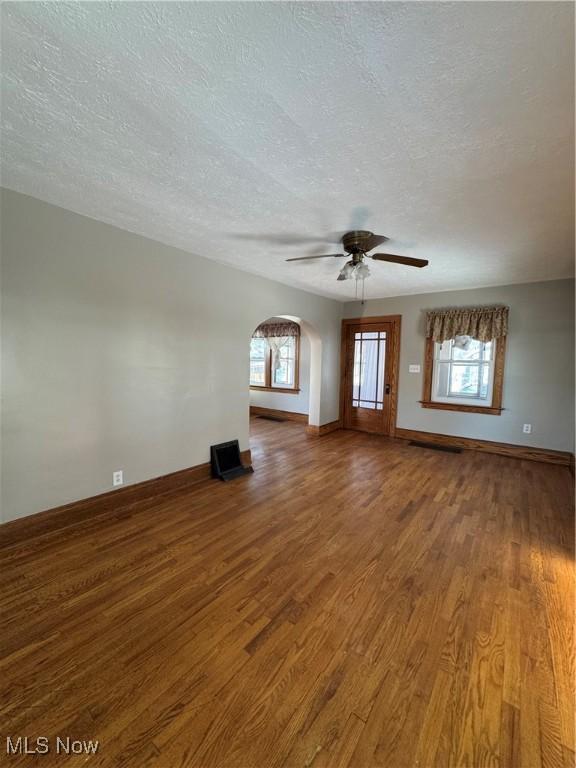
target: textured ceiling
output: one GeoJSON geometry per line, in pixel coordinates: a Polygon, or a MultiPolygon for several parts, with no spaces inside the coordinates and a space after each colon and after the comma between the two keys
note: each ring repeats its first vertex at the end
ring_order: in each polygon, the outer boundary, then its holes
{"type": "Polygon", "coordinates": [[[339,260],[286,264],[285,258],[334,250],[335,233],[357,226],[390,236],[388,251],[430,259],[431,266],[422,270],[374,262],[366,293],[374,297],[558,278],[573,274],[573,6],[569,3],[351,3],[177,3],[2,3],[3,73],[3,185],[183,249],[314,292],[346,300],[354,297],[354,282],[336,283],[339,260]]]}

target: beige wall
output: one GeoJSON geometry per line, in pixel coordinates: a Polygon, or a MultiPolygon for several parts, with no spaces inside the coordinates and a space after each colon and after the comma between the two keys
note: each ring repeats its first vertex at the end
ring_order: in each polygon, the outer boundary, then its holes
{"type": "Polygon", "coordinates": [[[363,306],[357,302],[346,303],[344,312],[346,317],[374,316],[390,314],[402,314],[401,355],[397,425],[403,428],[568,451],[574,450],[574,280],[562,280],[464,291],[414,295],[367,301],[363,306]],[[422,374],[408,373],[409,364],[420,364],[423,371],[425,310],[439,307],[484,305],[505,304],[510,306],[509,336],[507,342],[503,397],[503,414],[494,416],[425,409],[418,404],[422,397],[422,374]],[[523,434],[523,423],[532,423],[533,434],[523,434]]]}
{"type": "Polygon", "coordinates": [[[563,450],[574,450],[574,377],[573,280],[393,298],[344,305],[227,267],[6,190],[2,194],[2,470],[1,519],[8,520],[109,490],[114,469],[123,469],[126,485],[208,461],[210,444],[237,437],[243,449],[248,447],[248,345],[252,331],[263,318],[285,314],[303,320],[313,349],[310,377],[310,411],[312,423],[326,423],[338,418],[340,316],[402,314],[402,335],[398,425],[402,427],[563,450]],[[421,409],[422,374],[408,374],[408,364],[424,362],[424,309],[442,306],[505,303],[511,308],[504,388],[504,413],[498,417],[421,409]],[[522,434],[522,423],[532,423],[533,434],[522,434]]]}
{"type": "Polygon", "coordinates": [[[320,407],[315,423],[327,423],[338,417],[339,339],[342,304],[233,269],[15,193],[2,190],[2,249],[3,393],[2,514],[5,521],[109,490],[114,469],[123,469],[126,485],[208,461],[210,444],[238,437],[242,448],[248,448],[249,376],[248,340],[259,321],[274,315],[290,315],[305,319],[321,338],[320,407]]]}

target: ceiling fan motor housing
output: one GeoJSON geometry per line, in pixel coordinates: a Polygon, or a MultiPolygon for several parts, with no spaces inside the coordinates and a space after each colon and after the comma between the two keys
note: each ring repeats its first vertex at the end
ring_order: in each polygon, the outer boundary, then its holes
{"type": "Polygon", "coordinates": [[[373,235],[371,232],[362,230],[347,232],[342,238],[342,243],[345,251],[353,255],[360,254],[364,254],[368,249],[368,244],[373,235]]]}

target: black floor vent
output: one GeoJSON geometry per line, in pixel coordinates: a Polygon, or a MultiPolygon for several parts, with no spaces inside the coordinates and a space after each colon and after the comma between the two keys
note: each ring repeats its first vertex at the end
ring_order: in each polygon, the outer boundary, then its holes
{"type": "Polygon", "coordinates": [[[267,420],[278,422],[282,422],[286,421],[286,419],[282,417],[269,415],[258,415],[257,418],[267,420]]]}
{"type": "Polygon", "coordinates": [[[458,447],[447,445],[436,444],[424,442],[414,441],[410,441],[409,445],[417,447],[453,453],[461,453],[462,449],[458,447]]]}

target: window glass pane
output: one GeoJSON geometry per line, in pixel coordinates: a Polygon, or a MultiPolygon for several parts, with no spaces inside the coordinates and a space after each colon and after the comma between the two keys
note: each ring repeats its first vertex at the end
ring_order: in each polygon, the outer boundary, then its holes
{"type": "Polygon", "coordinates": [[[373,340],[363,340],[362,351],[361,386],[361,397],[367,400],[376,400],[377,368],[378,347],[377,334],[373,334],[376,338],[373,340]]]}
{"type": "Polygon", "coordinates": [[[483,399],[487,399],[490,382],[490,365],[483,365],[481,374],[480,397],[483,399]]]}
{"type": "MultiPolygon", "coordinates": [[[[355,342],[353,372],[353,399],[357,401],[359,397],[361,365],[361,342],[357,339],[355,342]]],[[[355,402],[355,407],[357,407],[359,403],[355,402]]],[[[356,334],[356,338],[360,336],[360,334],[356,334]]]]}
{"type": "Polygon", "coordinates": [[[285,387],[290,387],[294,385],[294,376],[293,378],[294,368],[293,361],[285,360],[280,360],[279,365],[274,372],[273,381],[274,385],[285,387]]]}
{"type": "Polygon", "coordinates": [[[256,386],[265,386],[265,365],[264,361],[257,361],[251,360],[250,365],[250,384],[256,386]]]}
{"type": "Polygon", "coordinates": [[[454,341],[452,345],[452,359],[457,360],[481,360],[483,343],[468,336],[459,336],[454,341]]]}
{"type": "Polygon", "coordinates": [[[250,358],[259,358],[264,359],[266,354],[267,344],[266,339],[260,338],[251,338],[250,353],[250,358]]]}
{"type": "Polygon", "coordinates": [[[437,362],[437,380],[436,395],[442,397],[447,397],[449,393],[449,385],[450,363],[443,363],[437,362]]]}
{"type": "Polygon", "coordinates": [[[449,388],[449,394],[455,396],[460,396],[478,397],[479,393],[479,377],[480,369],[478,365],[460,365],[451,365],[449,388]]]}
{"type": "Polygon", "coordinates": [[[365,340],[373,340],[378,339],[378,332],[363,332],[361,337],[365,340]]]}
{"type": "Polygon", "coordinates": [[[290,337],[279,349],[279,358],[283,359],[295,358],[295,347],[296,341],[295,337],[290,337]]]}
{"type": "Polygon", "coordinates": [[[250,384],[256,386],[265,386],[266,381],[265,376],[265,367],[267,347],[266,339],[258,338],[252,338],[250,346],[250,384]]]}
{"type": "Polygon", "coordinates": [[[294,365],[293,361],[280,361],[280,365],[274,372],[273,382],[275,386],[286,387],[294,387],[294,365]]]}
{"type": "Polygon", "coordinates": [[[483,359],[486,360],[491,360],[493,359],[494,341],[490,341],[484,344],[484,350],[483,359]]]}
{"type": "Polygon", "coordinates": [[[383,403],[384,391],[385,358],[386,350],[386,346],[385,335],[384,338],[379,341],[379,349],[378,374],[377,400],[383,403]]]}
{"type": "MultiPolygon", "coordinates": [[[[277,353],[272,355],[272,363],[273,367],[272,374],[272,386],[287,388],[293,388],[295,384],[296,352],[296,337],[288,337],[281,346],[277,347],[277,353]]],[[[277,343],[272,347],[274,348],[282,340],[278,338],[273,340],[277,343]]]]}
{"type": "Polygon", "coordinates": [[[375,408],[376,410],[376,403],[369,401],[360,400],[360,407],[374,410],[375,408]]]}
{"type": "Polygon", "coordinates": [[[441,343],[436,343],[435,346],[436,358],[440,360],[450,360],[451,356],[452,343],[450,339],[441,343]]]}

